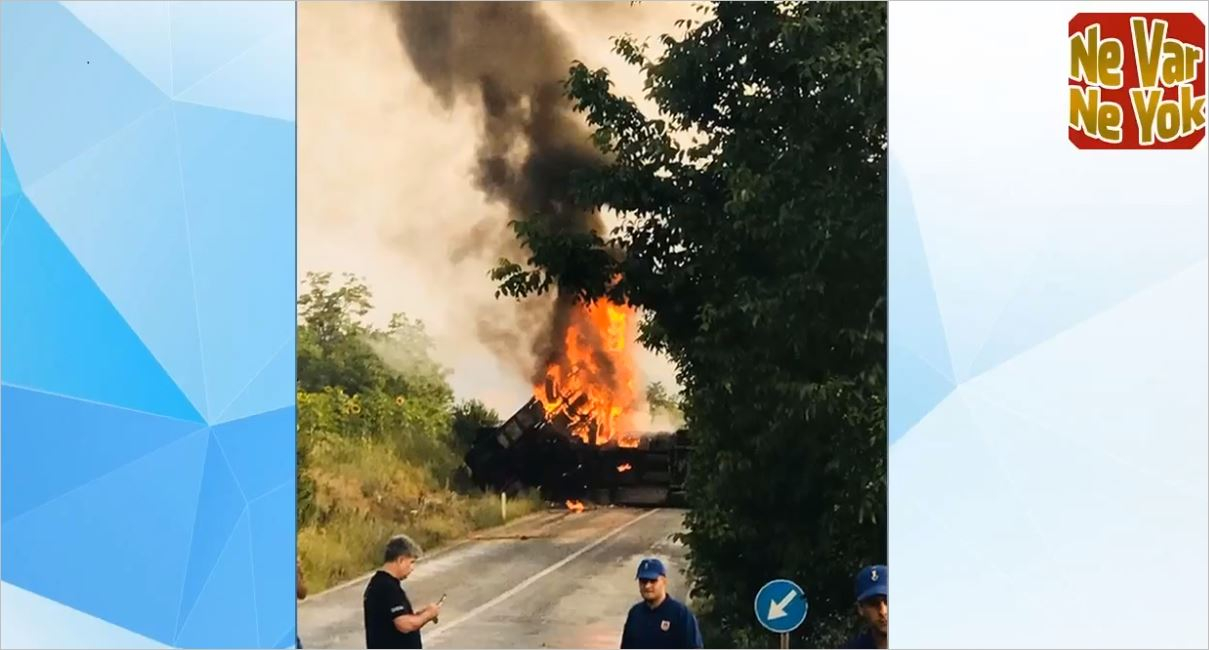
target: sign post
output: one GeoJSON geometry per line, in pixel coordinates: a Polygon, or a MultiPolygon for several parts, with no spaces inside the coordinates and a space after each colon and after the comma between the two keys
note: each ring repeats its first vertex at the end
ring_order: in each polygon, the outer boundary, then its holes
{"type": "Polygon", "coordinates": [[[780,636],[780,648],[787,650],[789,646],[789,633],[797,629],[805,620],[808,609],[808,603],[803,589],[790,580],[778,579],[770,582],[760,589],[756,596],[754,606],[757,619],[762,626],[780,636]]]}

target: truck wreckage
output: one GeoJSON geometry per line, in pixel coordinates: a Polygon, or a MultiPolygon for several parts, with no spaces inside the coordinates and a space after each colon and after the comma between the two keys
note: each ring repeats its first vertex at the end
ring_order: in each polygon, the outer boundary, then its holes
{"type": "Polygon", "coordinates": [[[465,458],[466,465],[479,488],[513,494],[526,489],[538,489],[545,500],[570,503],[584,501],[603,505],[610,504],[641,506],[682,505],[690,451],[688,431],[627,434],[612,437],[602,434],[601,423],[588,407],[588,395],[560,395],[550,380],[545,383],[545,401],[535,395],[502,425],[481,428],[465,458]]]}

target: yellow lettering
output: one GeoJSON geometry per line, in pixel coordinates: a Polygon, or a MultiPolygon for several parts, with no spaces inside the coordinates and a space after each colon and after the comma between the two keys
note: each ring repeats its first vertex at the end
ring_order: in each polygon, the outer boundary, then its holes
{"type": "Polygon", "coordinates": [[[1096,109],[1092,105],[1092,101],[1097,101],[1099,93],[1097,88],[1084,89],[1077,86],[1069,86],[1069,93],[1070,110],[1069,127],[1091,134],[1095,130],[1097,121],[1096,109]],[[1088,96],[1095,92],[1095,100],[1088,96]]]}
{"type": "Polygon", "coordinates": [[[1175,102],[1165,101],[1161,101],[1159,104],[1156,117],[1156,129],[1158,139],[1162,142],[1170,142],[1178,137],[1180,130],[1181,122],[1179,112],[1179,104],[1175,102]]]}
{"type": "Polygon", "coordinates": [[[1202,49],[1192,45],[1183,44],[1175,40],[1170,40],[1163,45],[1164,59],[1162,78],[1165,85],[1170,86],[1192,82],[1196,78],[1198,65],[1203,55],[1202,49]]]}
{"type": "Polygon", "coordinates": [[[1180,135],[1187,136],[1206,126],[1206,99],[1204,95],[1194,98],[1192,85],[1182,85],[1179,89],[1179,111],[1181,118],[1180,135]]]}
{"type": "Polygon", "coordinates": [[[1165,40],[1167,29],[1167,22],[1158,18],[1153,21],[1151,29],[1146,29],[1146,18],[1133,18],[1131,20],[1135,60],[1141,86],[1147,88],[1155,87],[1159,75],[1160,52],[1161,45],[1165,40]]]}
{"type": "Polygon", "coordinates": [[[1122,70],[1123,56],[1123,47],[1119,40],[1113,38],[1100,41],[1100,26],[1096,23],[1085,30],[1070,36],[1070,51],[1071,57],[1070,78],[1081,80],[1089,84],[1099,85],[1109,88],[1119,88],[1123,82],[1122,70]]]}
{"type": "Polygon", "coordinates": [[[1111,143],[1121,142],[1122,134],[1121,127],[1123,115],[1121,107],[1112,101],[1101,100],[1101,89],[1094,87],[1085,89],[1075,86],[1069,87],[1070,114],[1069,125],[1093,138],[1111,143]]]}
{"type": "Polygon", "coordinates": [[[1152,89],[1132,89],[1130,92],[1132,104],[1139,129],[1139,144],[1146,146],[1153,144],[1154,138],[1154,124],[1156,117],[1157,107],[1160,96],[1160,91],[1152,89]]]}
{"type": "Polygon", "coordinates": [[[1185,76],[1184,65],[1184,52],[1180,42],[1169,40],[1162,45],[1162,57],[1163,63],[1160,77],[1164,85],[1173,86],[1183,81],[1185,76]]]}
{"type": "Polygon", "coordinates": [[[1204,54],[1203,49],[1192,45],[1184,45],[1185,74],[1184,77],[1189,83],[1196,79],[1200,62],[1203,60],[1204,54]]]}
{"type": "Polygon", "coordinates": [[[1205,104],[1205,96],[1193,97],[1191,85],[1184,85],[1179,87],[1179,100],[1163,100],[1161,89],[1134,89],[1130,91],[1133,106],[1139,129],[1139,145],[1146,146],[1154,144],[1155,139],[1161,142],[1171,142],[1180,137],[1191,135],[1206,125],[1205,104]]]}

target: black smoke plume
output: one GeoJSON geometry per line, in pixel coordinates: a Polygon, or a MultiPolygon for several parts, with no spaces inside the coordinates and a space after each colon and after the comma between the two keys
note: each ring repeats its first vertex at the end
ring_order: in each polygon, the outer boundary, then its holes
{"type": "MultiPolygon", "coordinates": [[[[574,58],[567,40],[537,4],[522,2],[402,2],[391,5],[403,48],[415,70],[447,110],[459,101],[477,102],[482,111],[474,182],[489,199],[506,205],[511,220],[545,219],[554,231],[579,232],[590,230],[603,234],[603,225],[598,214],[577,209],[565,198],[572,173],[604,164],[604,159],[590,144],[588,130],[573,112],[560,86],[574,58]]],[[[551,300],[529,300],[518,304],[518,321],[525,331],[519,332],[486,313],[477,320],[480,337],[503,357],[518,361],[517,351],[529,347],[537,360],[533,379],[544,377],[547,365],[562,356],[565,330],[580,315],[573,297],[557,295],[551,300]]],[[[455,262],[474,256],[504,256],[520,261],[526,254],[506,223],[481,222],[462,237],[452,252],[455,262]]]]}

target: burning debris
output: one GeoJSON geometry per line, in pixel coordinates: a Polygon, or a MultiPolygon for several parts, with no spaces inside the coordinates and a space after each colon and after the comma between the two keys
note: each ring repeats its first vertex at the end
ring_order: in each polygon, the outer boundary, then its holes
{"type": "Polygon", "coordinates": [[[575,500],[567,500],[565,503],[568,510],[575,513],[581,513],[585,510],[585,506],[581,501],[575,500]]]}
{"type": "Polygon", "coordinates": [[[557,395],[549,401],[566,403],[567,408],[549,411],[544,402],[534,397],[500,426],[482,428],[464,460],[479,488],[513,493],[528,488],[538,488],[546,500],[554,502],[585,501],[638,505],[671,504],[679,500],[683,493],[689,451],[687,432],[634,434],[621,432],[612,439],[605,441],[590,413],[572,407],[584,404],[585,399],[557,395]],[[587,430],[586,440],[577,431],[587,430]]]}
{"type": "Polygon", "coordinates": [[[630,425],[640,397],[634,389],[633,372],[626,344],[625,326],[628,312],[609,304],[597,304],[589,314],[607,316],[610,320],[604,323],[613,329],[603,331],[593,328],[603,324],[587,318],[579,327],[573,326],[567,330],[567,355],[549,365],[544,382],[535,388],[534,398],[543,406],[546,418],[566,432],[591,446],[612,445],[629,448],[638,447],[640,435],[631,430],[630,425]],[[583,344],[579,339],[606,334],[612,339],[599,347],[583,344]]]}
{"type": "Polygon", "coordinates": [[[613,442],[624,447],[636,447],[639,441],[632,431],[633,414],[642,400],[636,388],[636,374],[629,343],[632,338],[633,310],[602,301],[583,307],[578,317],[567,327],[561,354],[547,364],[544,381],[535,386],[535,397],[541,402],[551,419],[565,419],[565,426],[574,435],[592,446],[613,442]]]}

